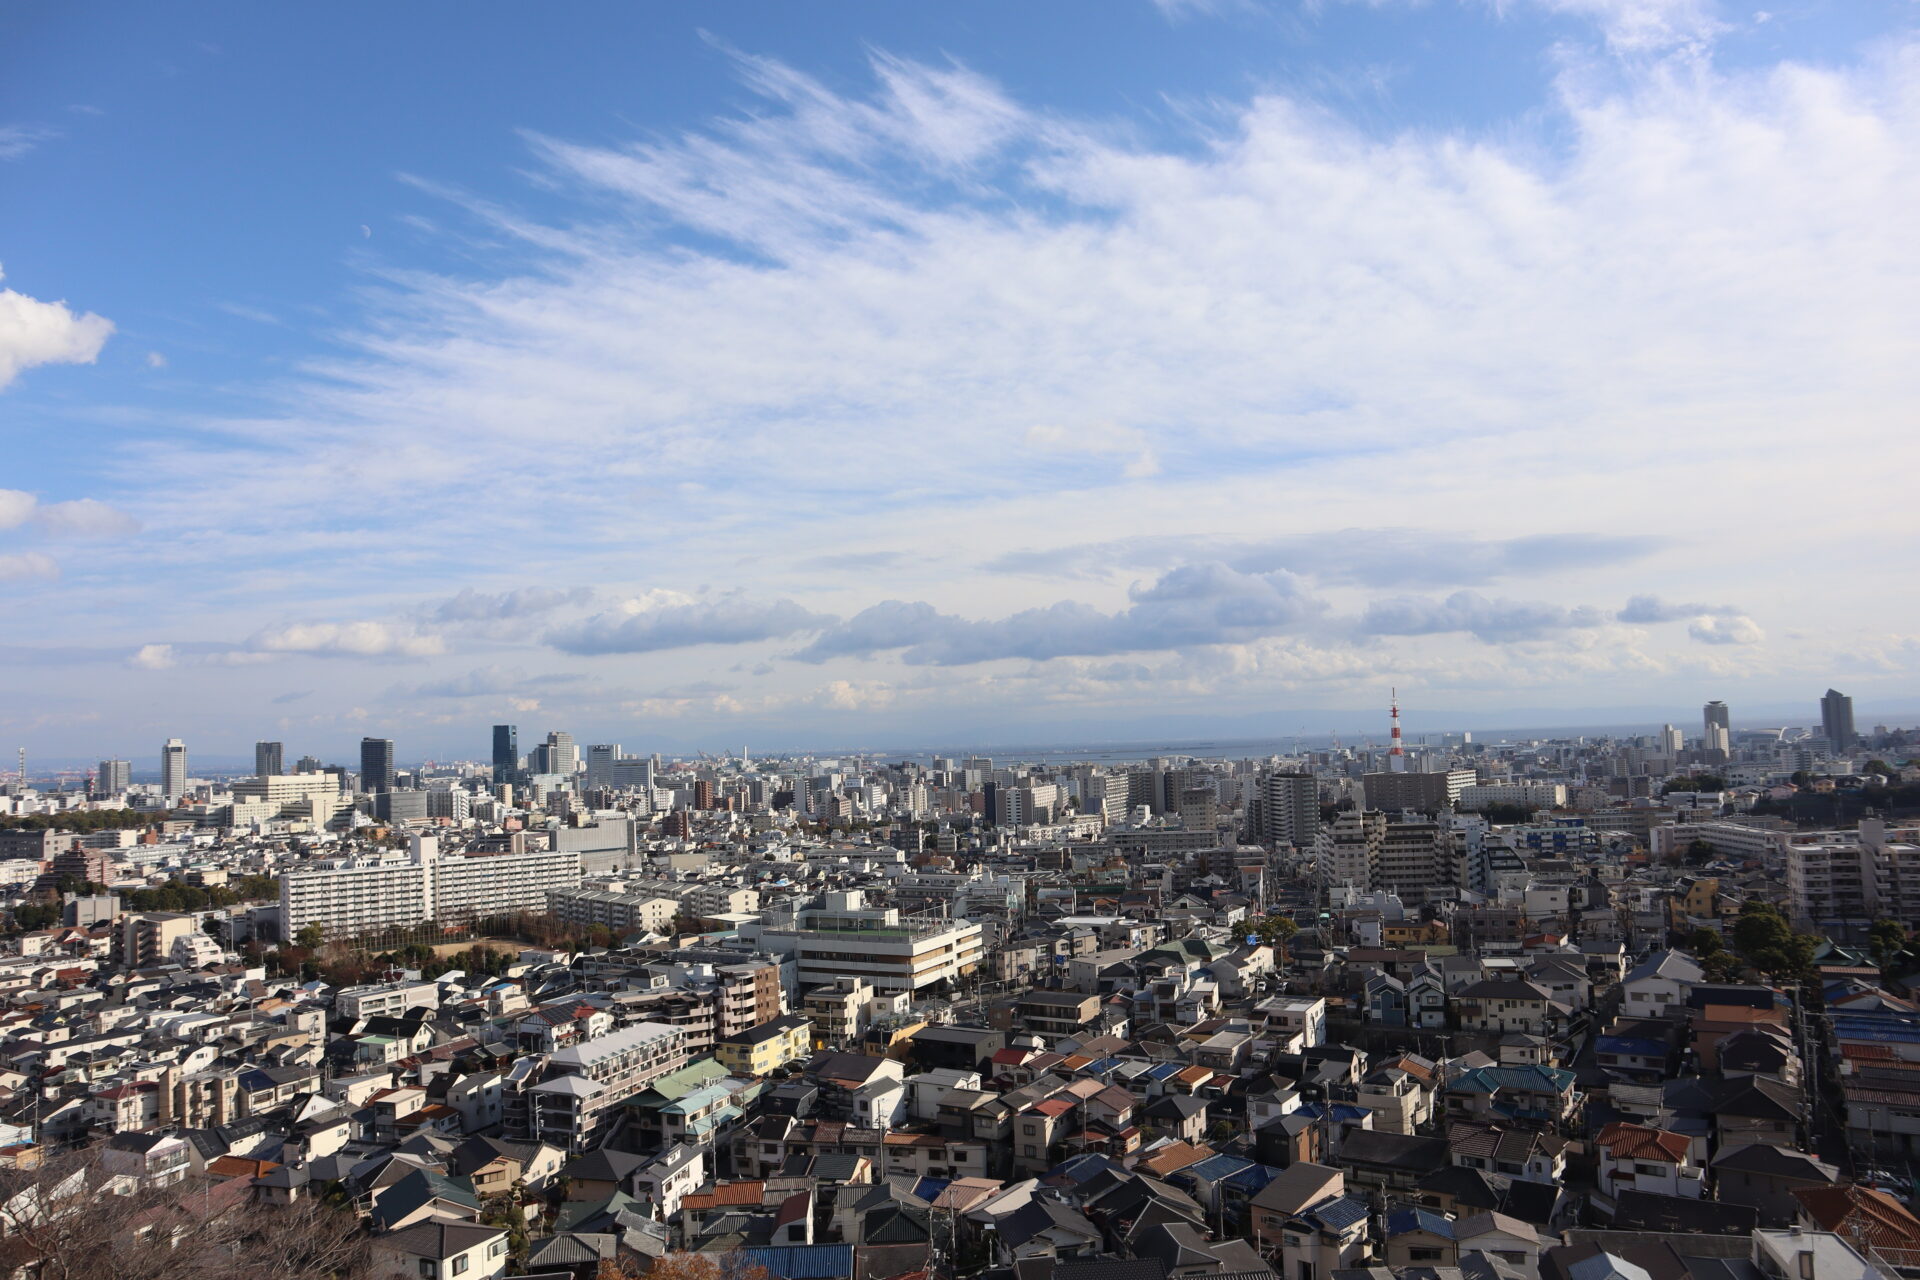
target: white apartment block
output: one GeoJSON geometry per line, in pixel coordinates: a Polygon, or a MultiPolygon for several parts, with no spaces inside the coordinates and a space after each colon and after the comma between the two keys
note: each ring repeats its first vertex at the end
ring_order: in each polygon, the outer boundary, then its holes
{"type": "Polygon", "coordinates": [[[529,1089],[520,1136],[528,1140],[547,1142],[573,1154],[590,1149],[597,1133],[616,1117],[619,1104],[687,1062],[684,1029],[662,1023],[644,1022],[599,1036],[551,1055],[546,1079],[529,1089]]]}
{"type": "Polygon", "coordinates": [[[328,937],[352,937],[432,920],[434,909],[427,869],[404,856],[386,855],[323,861],[311,869],[289,871],[281,876],[281,912],[283,937],[292,939],[309,925],[319,925],[328,937]]]}
{"type": "Polygon", "coordinates": [[[291,938],[308,925],[319,925],[329,937],[351,937],[433,921],[471,920],[518,911],[545,911],[551,893],[581,883],[580,854],[568,851],[537,851],[515,854],[442,856],[433,837],[415,837],[412,852],[328,861],[309,869],[290,871],[281,877],[282,936],[291,938]]]}
{"type": "Polygon", "coordinates": [[[617,934],[639,932],[664,933],[681,911],[681,904],[674,898],[647,892],[626,893],[584,888],[565,888],[548,892],[548,910],[558,918],[570,924],[605,927],[617,934]]]}
{"type": "Polygon", "coordinates": [[[1710,821],[1696,823],[1674,824],[1653,828],[1649,833],[1649,848],[1656,858],[1683,851],[1696,840],[1703,841],[1713,849],[1714,855],[1739,860],[1757,860],[1771,867],[1785,862],[1790,832],[1735,822],[1710,821]]]}
{"type": "Polygon", "coordinates": [[[1376,886],[1382,848],[1386,835],[1387,819],[1384,813],[1357,810],[1339,814],[1332,825],[1320,831],[1315,848],[1318,876],[1323,887],[1348,886],[1365,893],[1376,886]]]}
{"type": "Polygon", "coordinates": [[[1787,837],[1787,878],[1790,915],[1798,926],[1859,925],[1881,918],[1894,918],[1909,929],[1920,928],[1920,827],[1889,828],[1881,819],[1862,819],[1856,832],[1824,832],[1787,837]]]}

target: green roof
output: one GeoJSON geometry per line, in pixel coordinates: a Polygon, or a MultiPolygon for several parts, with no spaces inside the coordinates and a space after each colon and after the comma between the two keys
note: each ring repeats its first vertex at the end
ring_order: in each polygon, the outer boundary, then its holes
{"type": "Polygon", "coordinates": [[[710,1057],[704,1057],[655,1080],[649,1087],[630,1098],[626,1105],[650,1109],[657,1109],[669,1105],[711,1082],[726,1077],[727,1071],[718,1061],[710,1057]]]}

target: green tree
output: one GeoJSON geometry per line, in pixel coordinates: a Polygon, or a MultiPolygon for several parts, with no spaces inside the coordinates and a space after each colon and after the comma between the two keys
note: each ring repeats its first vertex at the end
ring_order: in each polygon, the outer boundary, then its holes
{"type": "Polygon", "coordinates": [[[1872,924],[1868,933],[1869,948],[1877,963],[1884,968],[1908,946],[1908,936],[1904,926],[1891,919],[1879,919],[1872,924]]]}
{"type": "Polygon", "coordinates": [[[1751,966],[1774,977],[1796,977],[1809,969],[1816,944],[1811,936],[1795,932],[1779,909],[1771,904],[1751,900],[1743,907],[1733,927],[1733,943],[1740,956],[1751,966]]]}
{"type": "Polygon", "coordinates": [[[1293,919],[1280,915],[1268,915],[1254,921],[1249,932],[1263,943],[1273,946],[1281,946],[1298,933],[1298,925],[1293,919]]]}
{"type": "Polygon", "coordinates": [[[319,948],[324,940],[324,929],[317,924],[310,924],[305,926],[296,933],[294,941],[296,945],[305,950],[310,952],[319,948]]]}

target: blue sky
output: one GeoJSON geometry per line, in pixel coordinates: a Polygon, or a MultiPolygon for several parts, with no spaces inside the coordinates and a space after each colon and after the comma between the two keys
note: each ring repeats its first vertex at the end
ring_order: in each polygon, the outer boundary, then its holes
{"type": "Polygon", "coordinates": [[[1075,4],[191,6],[11,5],[0,17],[0,592],[0,730],[42,755],[134,754],[178,733],[218,755],[265,736],[324,753],[378,731],[420,754],[478,753],[494,719],[647,743],[1009,741],[1276,717],[1402,702],[1501,716],[1693,707],[1711,696],[1773,716],[1837,683],[1887,715],[1909,707],[1920,620],[1901,593],[1920,255],[1902,219],[1920,193],[1920,6],[1906,0],[1761,5],[1719,0],[1170,0],[1075,4]]]}

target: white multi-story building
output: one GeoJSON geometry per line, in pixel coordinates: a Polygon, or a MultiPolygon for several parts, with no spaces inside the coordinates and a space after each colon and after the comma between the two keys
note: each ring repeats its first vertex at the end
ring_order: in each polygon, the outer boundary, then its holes
{"type": "Polygon", "coordinates": [[[1456,807],[1463,810],[1482,810],[1495,805],[1517,806],[1535,809],[1564,807],[1567,801],[1567,789],[1564,783],[1528,782],[1470,784],[1461,789],[1456,807]]]}
{"type": "Polygon", "coordinates": [[[385,984],[344,988],[334,995],[334,1012],[342,1017],[353,1018],[380,1016],[396,1016],[414,1007],[437,1010],[441,1002],[440,986],[433,982],[398,982],[385,984]]]}
{"type": "Polygon", "coordinates": [[[1889,828],[1881,819],[1864,819],[1854,832],[1824,832],[1789,836],[1786,855],[1789,908],[1794,921],[1801,926],[1863,926],[1880,917],[1894,919],[1910,929],[1920,928],[1920,827],[1889,828]]]}
{"type": "Polygon", "coordinates": [[[329,938],[350,937],[432,921],[471,920],[516,912],[546,910],[550,893],[580,885],[580,855],[570,851],[539,850],[520,853],[442,856],[434,838],[415,836],[411,854],[388,854],[323,862],[309,870],[290,871],[281,877],[282,930],[289,939],[309,925],[319,925],[329,938]]]}
{"type": "Polygon", "coordinates": [[[597,1134],[618,1115],[618,1105],[687,1062],[684,1029],[663,1023],[644,1022],[587,1040],[551,1055],[544,1080],[526,1090],[525,1106],[514,1110],[515,1125],[522,1139],[547,1142],[574,1154],[590,1149],[597,1134]]]}
{"type": "Polygon", "coordinates": [[[1387,825],[1386,815],[1379,812],[1354,810],[1338,815],[1333,824],[1319,833],[1315,848],[1319,880],[1323,887],[1348,886],[1365,893],[1375,887],[1387,825]]]}
{"type": "Polygon", "coordinates": [[[619,934],[641,931],[655,933],[664,932],[681,912],[681,905],[677,899],[648,892],[626,893],[600,889],[569,888],[551,891],[548,895],[548,910],[558,918],[574,925],[603,926],[619,934]]]}
{"type": "Polygon", "coordinates": [[[580,854],[569,851],[536,850],[523,853],[441,856],[430,861],[436,921],[479,919],[522,911],[544,911],[553,892],[579,886],[581,878],[580,854]]]}
{"type": "Polygon", "coordinates": [[[866,910],[862,893],[856,890],[828,894],[826,909],[801,912],[796,927],[764,929],[760,935],[763,948],[795,955],[798,981],[802,986],[820,986],[851,975],[866,979],[880,993],[913,992],[973,975],[983,960],[983,929],[976,923],[929,917],[903,917],[897,909],[866,910]]]}
{"type": "Polygon", "coordinates": [[[403,855],[390,854],[327,860],[307,869],[288,871],[281,876],[281,911],[283,936],[291,940],[309,926],[318,925],[329,938],[351,937],[431,921],[434,909],[428,872],[424,866],[403,855]]]}

